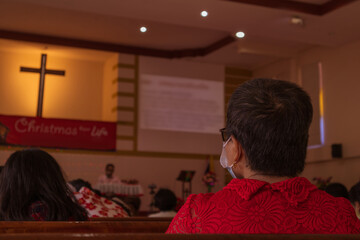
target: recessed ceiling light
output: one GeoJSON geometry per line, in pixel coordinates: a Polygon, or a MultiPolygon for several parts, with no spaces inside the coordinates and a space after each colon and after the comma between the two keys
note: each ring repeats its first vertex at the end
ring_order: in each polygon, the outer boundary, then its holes
{"type": "Polygon", "coordinates": [[[245,37],[245,33],[240,31],[235,34],[237,38],[244,38],[245,37]]]}
{"type": "Polygon", "coordinates": [[[201,12],[201,16],[203,17],[207,17],[208,16],[208,12],[204,10],[204,11],[201,12]]]}
{"type": "Polygon", "coordinates": [[[303,18],[302,18],[298,16],[295,16],[291,17],[291,18],[290,22],[295,25],[303,26],[304,25],[304,21],[303,18]]]}
{"type": "Polygon", "coordinates": [[[141,33],[142,32],[143,33],[147,32],[147,28],[143,26],[140,28],[141,33]]]}

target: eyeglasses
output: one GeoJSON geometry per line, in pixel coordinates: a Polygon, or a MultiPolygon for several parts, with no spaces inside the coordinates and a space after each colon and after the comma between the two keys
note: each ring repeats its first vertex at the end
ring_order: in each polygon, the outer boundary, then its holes
{"type": "Polygon", "coordinates": [[[226,142],[230,137],[229,133],[226,131],[226,128],[223,128],[219,130],[221,133],[223,143],[224,142],[226,142]]]}

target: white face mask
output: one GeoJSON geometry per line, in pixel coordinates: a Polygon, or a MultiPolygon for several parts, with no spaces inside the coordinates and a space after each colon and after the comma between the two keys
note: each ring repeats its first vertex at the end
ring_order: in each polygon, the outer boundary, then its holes
{"type": "Polygon", "coordinates": [[[220,159],[220,163],[222,167],[227,169],[230,174],[233,178],[237,178],[234,173],[232,169],[232,168],[234,164],[233,164],[229,166],[228,165],[228,160],[226,156],[226,154],[225,147],[230,140],[232,138],[229,138],[223,145],[222,153],[221,154],[220,159]]]}

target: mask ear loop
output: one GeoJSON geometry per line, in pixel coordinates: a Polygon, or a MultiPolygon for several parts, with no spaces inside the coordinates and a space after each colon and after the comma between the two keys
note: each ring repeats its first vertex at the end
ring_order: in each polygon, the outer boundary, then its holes
{"type": "Polygon", "coordinates": [[[227,144],[231,139],[231,137],[229,137],[227,141],[224,143],[223,142],[223,147],[224,149],[227,144]]]}
{"type": "MultiPolygon", "coordinates": [[[[239,161],[239,159],[236,161],[230,166],[228,167],[232,169],[234,165],[235,166],[239,161]]],[[[239,150],[238,148],[239,154],[239,158],[242,152],[240,148],[240,143],[239,145],[239,150]]],[[[229,140],[231,138],[230,136],[229,140]]],[[[248,166],[247,164],[246,166],[248,166]]]]}
{"type": "MultiPolygon", "coordinates": [[[[221,157],[220,161],[223,167],[227,169],[230,174],[233,178],[237,178],[232,169],[233,165],[234,167],[234,162],[231,166],[225,166],[227,167],[223,166],[221,155],[220,159],[221,157]]],[[[222,154],[224,154],[224,151],[226,146],[231,139],[231,137],[229,137],[229,139],[224,143],[223,144],[223,150],[222,154]]],[[[227,159],[225,162],[226,165],[228,164],[227,159]]],[[[225,158],[226,160],[226,157],[225,158]]]]}
{"type": "MultiPolygon", "coordinates": [[[[228,166],[232,169],[239,161],[239,159],[232,164],[230,165],[232,166],[228,166]]],[[[239,143],[239,158],[241,153],[240,145],[239,143]]],[[[230,136],[230,138],[231,138],[231,137],[230,136]]]]}

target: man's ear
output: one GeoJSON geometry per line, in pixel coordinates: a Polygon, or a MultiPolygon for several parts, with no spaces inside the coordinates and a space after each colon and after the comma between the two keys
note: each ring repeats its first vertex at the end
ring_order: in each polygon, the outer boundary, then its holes
{"type": "Polygon", "coordinates": [[[358,214],[359,212],[360,214],[360,203],[357,201],[355,201],[355,208],[358,214]]]}
{"type": "Polygon", "coordinates": [[[229,144],[229,150],[227,156],[228,156],[228,160],[230,165],[237,163],[240,159],[242,155],[242,149],[241,145],[236,139],[234,136],[231,136],[231,141],[227,144],[229,144]]]}
{"type": "Polygon", "coordinates": [[[231,147],[232,156],[233,158],[228,157],[230,165],[231,164],[233,163],[237,163],[242,162],[245,167],[247,164],[247,162],[244,149],[243,148],[239,141],[233,136],[231,136],[232,140],[230,141],[232,142],[231,147]]]}

